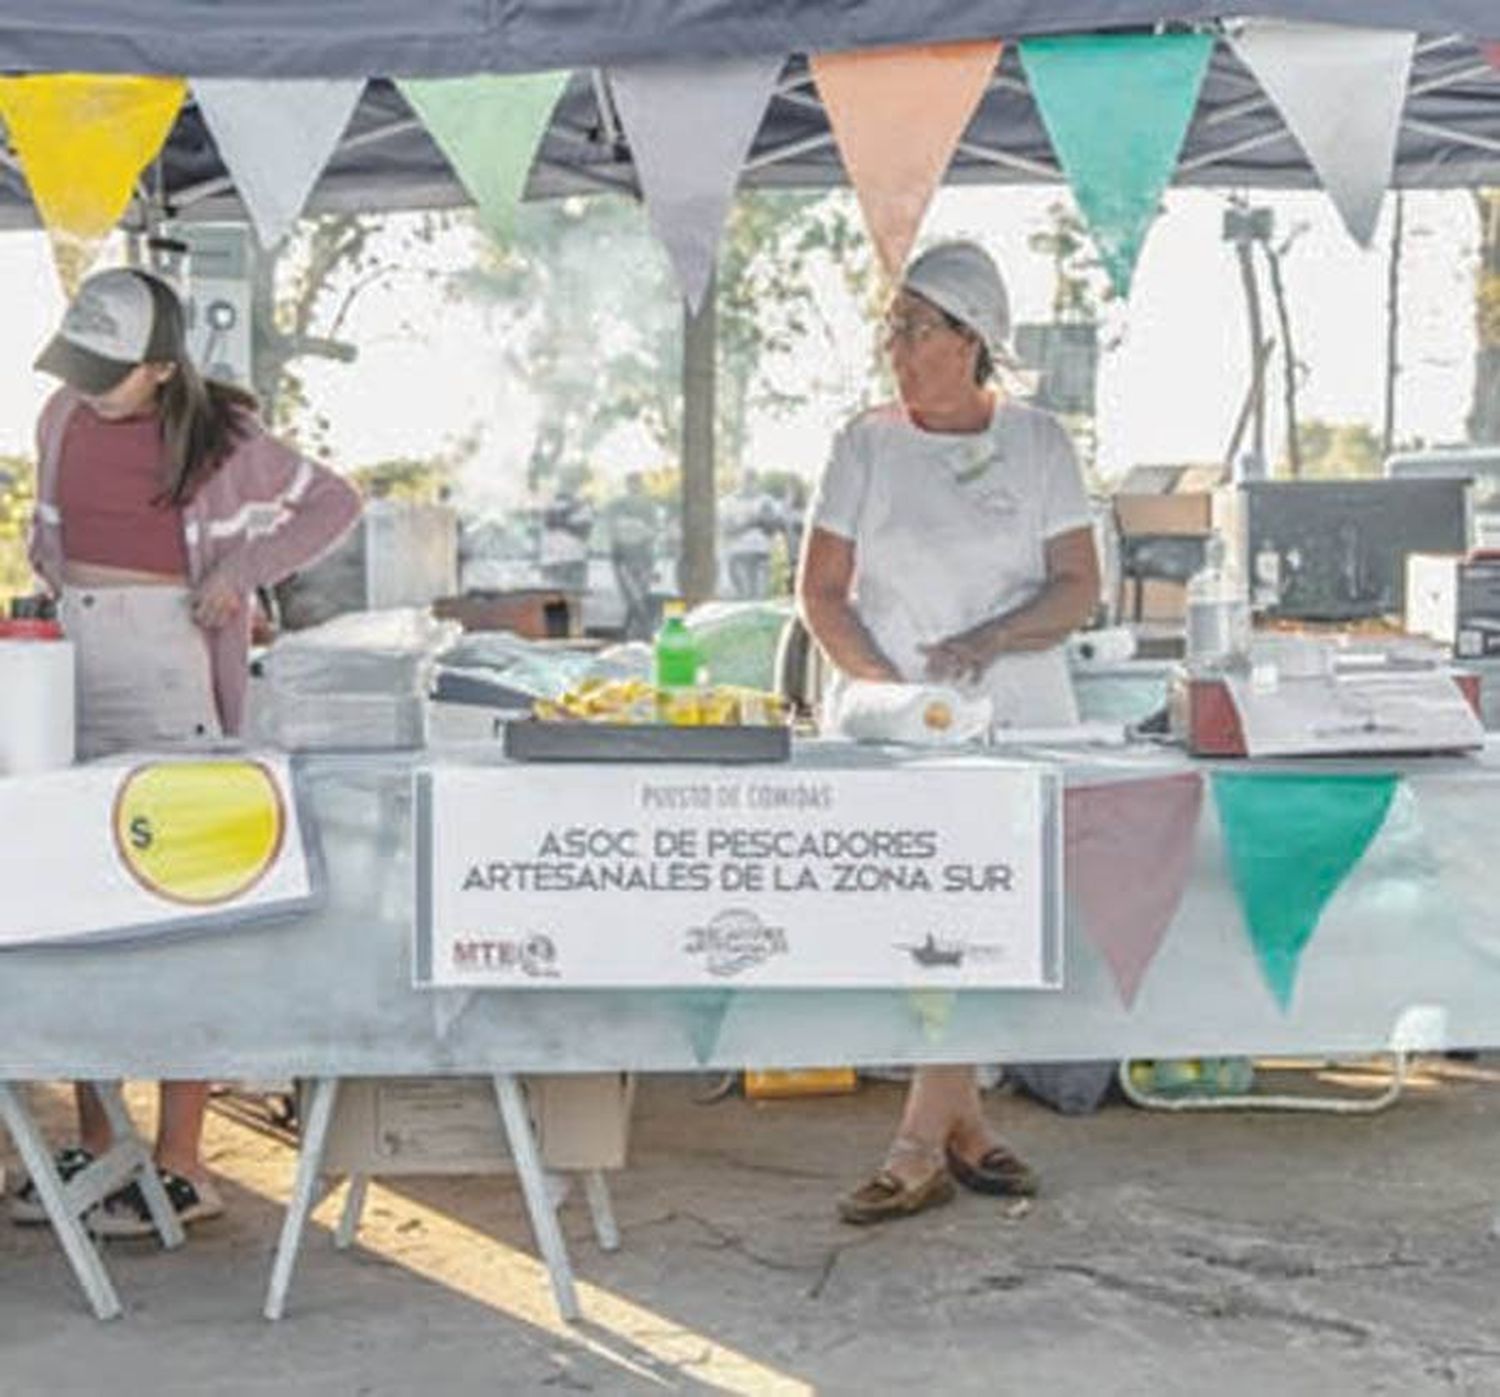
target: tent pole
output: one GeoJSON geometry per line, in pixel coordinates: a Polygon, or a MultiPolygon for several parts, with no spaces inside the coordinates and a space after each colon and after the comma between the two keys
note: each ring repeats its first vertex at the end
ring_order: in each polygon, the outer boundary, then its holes
{"type": "Polygon", "coordinates": [[[716,524],[715,437],[716,317],[717,276],[711,277],[698,313],[694,314],[684,302],[682,379],[683,399],[681,478],[682,532],[678,590],[691,605],[712,597],[716,591],[716,524]]]}

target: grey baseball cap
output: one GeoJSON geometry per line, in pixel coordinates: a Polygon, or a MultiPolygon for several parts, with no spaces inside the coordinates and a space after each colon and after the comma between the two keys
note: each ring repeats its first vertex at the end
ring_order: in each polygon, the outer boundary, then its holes
{"type": "Polygon", "coordinates": [[[989,254],[975,242],[957,240],[938,243],[925,250],[909,264],[902,279],[902,286],[929,301],[976,332],[998,362],[1007,358],[1011,324],[1009,298],[1002,276],[989,254]]]}
{"type": "Polygon", "coordinates": [[[35,361],[36,369],[55,375],[85,394],[106,394],[143,362],[174,362],[183,355],[183,313],[175,291],[158,277],[134,269],[118,268],[96,273],[85,280],[66,312],[61,327],[35,361]]]}

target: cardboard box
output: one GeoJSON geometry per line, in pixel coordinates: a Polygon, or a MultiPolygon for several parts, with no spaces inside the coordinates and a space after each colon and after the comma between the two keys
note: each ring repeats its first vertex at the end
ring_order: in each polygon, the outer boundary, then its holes
{"type": "Polygon", "coordinates": [[[1127,535],[1154,534],[1200,535],[1211,532],[1213,523],[1213,493],[1205,490],[1178,494],[1117,494],[1111,497],[1120,531],[1127,535]]]}
{"type": "Polygon", "coordinates": [[[466,631],[509,631],[531,640],[566,639],[580,637],[582,629],[582,613],[578,598],[555,589],[536,588],[499,593],[476,593],[438,598],[432,605],[433,614],[440,619],[457,620],[466,631]]]}
{"type": "Polygon", "coordinates": [[[1500,559],[1486,558],[1468,560],[1456,554],[1412,554],[1407,557],[1404,614],[1405,629],[1411,634],[1424,635],[1452,646],[1457,657],[1467,659],[1500,654],[1500,559]]]}
{"type": "MultiPolygon", "coordinates": [[[[1140,583],[1140,620],[1156,622],[1180,622],[1185,620],[1187,591],[1186,584],[1160,579],[1147,579],[1140,583]]],[[[1135,619],[1133,608],[1134,595],[1126,595],[1127,619],[1135,619]]],[[[1133,593],[1133,584],[1127,584],[1126,593],[1133,593]]]]}
{"type": "MultiPolygon", "coordinates": [[[[341,1081],[323,1164],[327,1173],[372,1175],[493,1173],[514,1171],[491,1078],[378,1078],[341,1081]]],[[[635,1079],[624,1072],[526,1078],[523,1082],[544,1165],[563,1170],[619,1169],[625,1166],[635,1079]]]]}

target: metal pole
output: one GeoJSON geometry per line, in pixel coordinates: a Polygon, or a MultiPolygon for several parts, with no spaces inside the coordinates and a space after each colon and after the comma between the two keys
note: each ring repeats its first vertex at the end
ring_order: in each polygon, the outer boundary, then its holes
{"type": "Polygon", "coordinates": [[[716,299],[717,277],[711,279],[701,307],[696,314],[684,306],[683,361],[683,416],[681,473],[682,537],[678,589],[690,604],[712,597],[716,591],[716,495],[715,460],[716,299]]]}

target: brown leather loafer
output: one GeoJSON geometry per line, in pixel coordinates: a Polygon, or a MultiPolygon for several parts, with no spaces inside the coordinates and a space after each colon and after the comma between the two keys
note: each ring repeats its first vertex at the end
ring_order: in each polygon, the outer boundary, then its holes
{"type": "Polygon", "coordinates": [[[1033,1197],[1039,1192],[1039,1178],[1034,1170],[1009,1149],[1000,1144],[988,1149],[977,1162],[969,1163],[950,1146],[945,1149],[946,1165],[955,1180],[969,1190],[992,1196],[1033,1197]]]}
{"type": "Polygon", "coordinates": [[[866,1225],[909,1216],[952,1201],[955,1195],[954,1181],[947,1169],[940,1166],[916,1184],[908,1184],[890,1170],[882,1168],[864,1183],[839,1200],[838,1213],[844,1222],[854,1225],[866,1225]]]}

